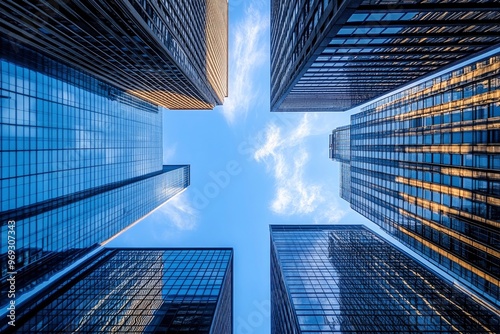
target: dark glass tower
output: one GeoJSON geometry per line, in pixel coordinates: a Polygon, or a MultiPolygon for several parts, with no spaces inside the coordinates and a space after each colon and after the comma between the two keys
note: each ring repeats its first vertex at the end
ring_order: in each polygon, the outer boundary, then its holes
{"type": "Polygon", "coordinates": [[[351,203],[352,208],[377,224],[410,247],[456,277],[461,283],[473,288],[480,294],[500,306],[500,62],[500,53],[469,64],[416,85],[377,101],[351,117],[350,130],[343,128],[335,130],[331,137],[331,157],[348,166],[350,176],[342,175],[342,181],[349,183],[350,194],[342,196],[351,203]],[[345,131],[350,131],[350,145],[341,145],[336,141],[345,131]],[[350,162],[338,157],[350,155],[350,162]],[[348,150],[350,154],[337,151],[348,150]]]}
{"type": "Polygon", "coordinates": [[[213,334],[231,334],[233,318],[233,284],[232,271],[233,253],[232,249],[219,248],[215,249],[117,249],[105,248],[70,271],[27,301],[18,311],[15,328],[7,324],[8,318],[2,319],[1,328],[3,334],[15,329],[17,333],[55,333],[68,332],[91,333],[186,333],[213,334]]]}
{"type": "Polygon", "coordinates": [[[475,333],[498,332],[500,328],[500,316],[492,310],[411,258],[361,225],[271,225],[271,334],[321,333],[420,333],[424,332],[441,333],[460,332],[475,333]]]}
{"type": "Polygon", "coordinates": [[[227,74],[228,56],[228,0],[205,0],[201,1],[179,0],[154,1],[146,0],[71,1],[63,0],[46,1],[36,0],[7,0],[0,3],[0,33],[12,40],[19,41],[88,73],[129,93],[170,109],[210,109],[222,103],[228,92],[227,74]]]}
{"type": "Polygon", "coordinates": [[[189,185],[189,166],[162,166],[162,113],[157,106],[129,94],[92,76],[52,60],[11,41],[0,38],[0,65],[1,69],[0,90],[1,113],[0,118],[1,171],[0,180],[1,191],[0,208],[1,233],[5,236],[0,239],[1,286],[0,306],[6,302],[9,272],[17,272],[16,288],[18,296],[54,274],[97,245],[109,239],[159,206],[189,185]],[[8,230],[15,225],[15,266],[8,268],[8,230]]]}
{"type": "Polygon", "coordinates": [[[344,111],[390,91],[395,88],[500,42],[500,14],[498,0],[455,1],[361,0],[273,0],[271,7],[271,111],[344,111]]]}

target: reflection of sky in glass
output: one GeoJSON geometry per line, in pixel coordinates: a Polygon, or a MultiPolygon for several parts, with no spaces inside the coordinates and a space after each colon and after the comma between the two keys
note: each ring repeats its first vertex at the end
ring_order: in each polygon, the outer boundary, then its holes
{"type": "Polygon", "coordinates": [[[274,232],[273,239],[283,271],[284,278],[300,325],[301,330],[335,330],[340,322],[340,305],[338,301],[338,275],[335,269],[330,263],[328,257],[328,232],[319,230],[305,232],[299,230],[282,233],[274,232]]]}
{"type": "MultiPolygon", "coordinates": [[[[162,114],[156,106],[132,96],[92,77],[18,46],[22,51],[14,56],[2,53],[0,83],[1,116],[0,120],[1,172],[0,220],[15,220],[17,233],[16,246],[18,252],[16,270],[23,273],[17,281],[17,291],[20,296],[29,287],[44,280],[73,261],[85,249],[106,241],[178,193],[189,184],[189,166],[162,167],[162,114]],[[32,264],[38,266],[39,270],[23,271],[32,264]]],[[[7,238],[1,238],[0,247],[3,255],[7,254],[7,238]]],[[[6,277],[8,261],[1,261],[2,277],[6,277]]],[[[2,235],[7,235],[8,225],[1,226],[2,235]]],[[[6,295],[1,295],[0,304],[6,299],[6,295]]]]}
{"type": "MultiPolygon", "coordinates": [[[[220,314],[216,307],[222,291],[228,290],[232,294],[231,275],[232,249],[176,249],[104,249],[85,264],[73,270],[35,298],[42,303],[35,303],[22,309],[18,315],[18,333],[92,332],[149,333],[160,331],[190,330],[197,333],[207,333],[218,323],[226,323],[232,320],[232,314],[220,314]],[[222,318],[213,320],[215,316],[222,318]]],[[[219,308],[226,308],[220,301],[219,308]]]]}
{"type": "Polygon", "coordinates": [[[351,207],[395,236],[414,250],[440,266],[464,284],[473,288],[494,303],[498,304],[500,293],[498,275],[498,222],[500,217],[499,194],[500,184],[499,180],[500,156],[494,152],[500,137],[500,131],[496,130],[500,113],[498,70],[500,66],[500,58],[497,49],[486,55],[478,56],[475,60],[421,81],[363,107],[361,112],[352,115],[351,136],[351,174],[346,176],[351,179],[351,207]]]}
{"type": "MultiPolygon", "coordinates": [[[[360,226],[335,225],[331,226],[282,226],[273,226],[272,239],[278,257],[287,291],[302,332],[341,332],[348,331],[375,332],[468,331],[472,332],[495,331],[498,326],[497,317],[490,311],[414,261],[368,230],[360,226]]],[[[278,310],[276,303],[285,303],[277,299],[288,297],[282,296],[273,301],[274,309],[278,310]]]]}

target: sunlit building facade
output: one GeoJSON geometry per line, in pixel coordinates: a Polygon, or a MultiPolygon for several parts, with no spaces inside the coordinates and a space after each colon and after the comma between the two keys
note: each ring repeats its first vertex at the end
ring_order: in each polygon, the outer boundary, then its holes
{"type": "Polygon", "coordinates": [[[424,75],[430,73],[458,60],[500,43],[500,14],[498,0],[450,1],[364,0],[297,0],[273,0],[271,7],[271,111],[345,111],[370,100],[424,75]]]}
{"type": "Polygon", "coordinates": [[[88,73],[129,93],[170,109],[210,109],[222,103],[228,92],[228,0],[205,0],[201,1],[179,0],[154,1],[148,0],[71,1],[57,0],[48,2],[39,0],[8,0],[0,2],[0,33],[10,40],[17,41],[88,73]]]}
{"type": "MultiPolygon", "coordinates": [[[[453,275],[456,279],[496,305],[500,305],[500,69],[500,55],[496,54],[453,70],[389,96],[363,108],[361,112],[351,116],[350,135],[350,177],[342,177],[343,181],[350,183],[349,201],[352,208],[380,226],[414,250],[453,275]]],[[[331,137],[330,148],[334,150],[339,145],[335,144],[336,129],[331,137]]],[[[331,153],[331,157],[345,164],[345,160],[336,159],[337,153],[331,153]]]]}
{"type": "MultiPolygon", "coordinates": [[[[1,232],[6,237],[0,239],[1,289],[6,292],[8,272],[17,272],[16,288],[18,297],[86,253],[140,219],[187,187],[190,179],[190,166],[163,166],[162,113],[157,106],[131,95],[92,76],[62,64],[2,37],[0,48],[0,101],[1,105],[0,132],[1,157],[0,168],[0,209],[1,232]],[[8,268],[8,232],[13,225],[15,233],[15,266],[8,268]]],[[[7,293],[0,295],[0,304],[7,302],[7,293]]]]}
{"type": "Polygon", "coordinates": [[[271,334],[321,333],[445,333],[456,332],[479,333],[497,332],[500,328],[500,317],[495,312],[409,256],[362,225],[271,225],[271,334]]]}
{"type": "Polygon", "coordinates": [[[105,248],[32,297],[18,312],[15,327],[10,326],[2,319],[1,333],[12,331],[22,333],[164,333],[232,334],[233,330],[233,265],[233,250],[226,248],[204,249],[123,249],[105,248]]]}

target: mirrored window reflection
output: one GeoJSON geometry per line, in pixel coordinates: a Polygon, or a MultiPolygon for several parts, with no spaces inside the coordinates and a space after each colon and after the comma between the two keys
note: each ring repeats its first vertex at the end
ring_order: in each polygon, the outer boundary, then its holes
{"type": "Polygon", "coordinates": [[[499,239],[498,224],[500,199],[495,180],[500,178],[498,153],[494,147],[500,140],[499,131],[495,130],[499,125],[500,119],[497,114],[498,104],[495,100],[498,95],[497,74],[500,67],[500,55],[494,55],[379,100],[363,108],[361,112],[351,117],[349,154],[348,167],[340,157],[346,155],[339,146],[332,158],[342,162],[342,182],[346,183],[345,177],[350,178],[350,188],[343,186],[342,198],[348,199],[354,209],[400,239],[415,250],[446,269],[465,284],[475,287],[497,302],[500,298],[497,266],[499,244],[491,241],[499,239]],[[481,229],[482,238],[472,231],[481,229]],[[445,225],[450,220],[457,223],[445,225]],[[345,189],[349,189],[349,194],[345,194],[345,189]]]}
{"type": "Polygon", "coordinates": [[[232,333],[232,250],[226,249],[104,249],[83,265],[70,272],[56,287],[48,288],[46,293],[19,314],[22,324],[17,330],[20,333],[89,332],[110,332],[133,333],[184,332],[209,333],[232,333]]]}
{"type": "MultiPolygon", "coordinates": [[[[462,329],[482,331],[496,326],[492,313],[452,286],[360,225],[333,225],[329,226],[293,225],[271,225],[271,261],[272,327],[276,333],[307,332],[342,333],[347,331],[364,332],[419,332],[423,331],[444,332],[462,329]]],[[[430,239],[440,237],[430,229],[423,227],[430,239]]],[[[427,209],[424,215],[432,219],[432,213],[427,209]]]]}

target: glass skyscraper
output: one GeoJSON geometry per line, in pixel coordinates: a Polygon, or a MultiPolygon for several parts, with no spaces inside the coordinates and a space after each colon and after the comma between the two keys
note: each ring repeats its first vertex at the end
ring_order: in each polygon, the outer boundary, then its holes
{"type": "MultiPolygon", "coordinates": [[[[0,180],[1,192],[0,202],[1,240],[1,289],[6,292],[9,267],[7,262],[9,221],[15,221],[16,282],[17,294],[21,295],[63,268],[94,247],[109,239],[159,206],[189,185],[189,166],[162,166],[162,112],[157,106],[129,94],[88,74],[62,64],[3,37],[0,40],[0,63],[1,69],[0,90],[1,116],[0,120],[1,170],[0,180]]],[[[1,293],[0,304],[6,303],[7,293],[1,293]]]]}
{"type": "Polygon", "coordinates": [[[500,43],[500,14],[498,0],[454,1],[386,0],[273,0],[271,6],[271,111],[344,111],[390,91],[413,80],[494,45],[500,43]]]}
{"type": "Polygon", "coordinates": [[[271,334],[321,333],[419,333],[423,332],[442,333],[459,332],[474,333],[497,333],[500,329],[500,317],[491,309],[410,257],[362,225],[271,225],[271,334]]]}
{"type": "Polygon", "coordinates": [[[8,318],[2,319],[0,330],[3,334],[14,330],[18,333],[55,333],[68,332],[91,333],[175,333],[232,334],[233,308],[232,300],[233,292],[233,250],[226,248],[202,249],[148,249],[104,248],[31,298],[19,309],[15,328],[7,324],[8,318]]]}
{"type": "Polygon", "coordinates": [[[500,53],[468,64],[388,96],[363,108],[361,112],[351,116],[351,125],[333,131],[330,144],[330,157],[342,163],[342,189],[347,190],[342,197],[350,202],[352,208],[380,226],[398,239],[448,272],[461,282],[498,306],[500,302],[500,76],[500,53]],[[349,136],[348,144],[343,140],[349,136]]]}
{"type": "Polygon", "coordinates": [[[228,60],[228,0],[165,0],[161,1],[139,0],[78,1],[56,0],[50,2],[38,0],[7,0],[0,2],[0,32],[11,40],[20,41],[38,51],[44,52],[59,60],[86,72],[129,93],[170,109],[210,109],[222,103],[228,92],[227,72],[228,60]]]}

